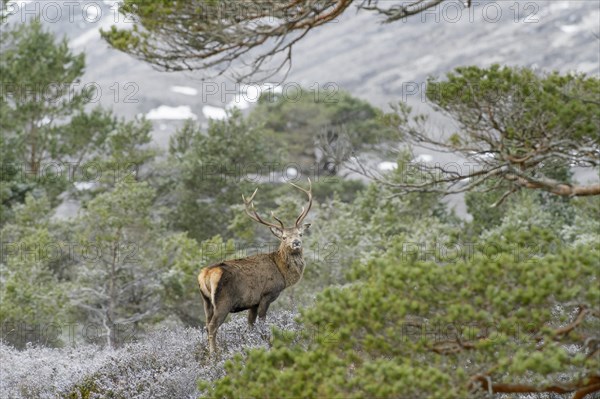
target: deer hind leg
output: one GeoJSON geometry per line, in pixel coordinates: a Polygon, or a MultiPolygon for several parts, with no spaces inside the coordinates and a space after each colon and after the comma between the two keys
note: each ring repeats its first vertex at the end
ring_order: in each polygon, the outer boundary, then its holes
{"type": "Polygon", "coordinates": [[[214,353],[216,349],[216,341],[215,343],[217,329],[222,323],[228,312],[217,312],[218,309],[224,309],[227,307],[222,304],[218,307],[217,306],[216,296],[219,289],[219,285],[223,270],[219,267],[210,267],[202,270],[198,277],[198,281],[203,299],[206,318],[206,326],[208,334],[209,348],[210,352],[214,353]]]}
{"type": "Polygon", "coordinates": [[[216,337],[217,331],[220,326],[224,321],[228,314],[228,310],[224,310],[223,308],[215,307],[214,310],[213,316],[208,326],[208,334],[209,350],[211,354],[216,353],[216,337]]]}
{"type": "Polygon", "coordinates": [[[202,296],[204,306],[205,320],[205,327],[208,333],[208,326],[213,317],[214,311],[213,306],[210,300],[210,298],[208,298],[203,295],[202,296]]]}

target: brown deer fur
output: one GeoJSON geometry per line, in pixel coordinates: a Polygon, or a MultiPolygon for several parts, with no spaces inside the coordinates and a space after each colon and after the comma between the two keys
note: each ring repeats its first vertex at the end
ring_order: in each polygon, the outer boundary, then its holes
{"type": "Polygon", "coordinates": [[[257,191],[247,200],[243,197],[248,215],[254,220],[269,227],[272,233],[281,240],[278,250],[267,254],[259,254],[240,259],[226,260],[202,269],[198,277],[198,281],[204,306],[210,353],[214,353],[216,346],[216,333],[228,314],[248,310],[248,324],[253,326],[258,316],[261,320],[265,319],[270,304],[275,301],[284,289],[297,283],[303,275],[305,264],[302,248],[302,234],[311,224],[301,224],[313,204],[309,178],[309,190],[293,185],[308,194],[309,204],[305,211],[304,207],[293,228],[285,228],[282,222],[273,215],[278,225],[263,220],[255,211],[252,201],[257,191]]]}

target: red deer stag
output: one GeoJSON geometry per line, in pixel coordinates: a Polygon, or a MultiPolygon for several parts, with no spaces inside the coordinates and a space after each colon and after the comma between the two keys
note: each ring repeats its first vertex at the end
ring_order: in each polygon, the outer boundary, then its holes
{"type": "Polygon", "coordinates": [[[302,224],[312,205],[312,186],[309,178],[309,186],[307,190],[292,183],[290,184],[302,191],[308,196],[308,206],[303,208],[293,227],[286,228],[281,220],[271,213],[277,224],[266,221],[256,212],[253,201],[258,190],[257,188],[248,200],[242,195],[246,212],[251,219],[270,228],[271,232],[281,241],[277,251],[265,254],[259,254],[240,259],[226,260],[202,269],[198,277],[204,307],[210,352],[214,354],[216,347],[216,333],[228,314],[248,310],[248,324],[253,327],[257,317],[264,321],[270,304],[275,301],[284,289],[295,284],[301,279],[305,266],[302,245],[303,232],[310,227],[310,224],[302,224]]]}

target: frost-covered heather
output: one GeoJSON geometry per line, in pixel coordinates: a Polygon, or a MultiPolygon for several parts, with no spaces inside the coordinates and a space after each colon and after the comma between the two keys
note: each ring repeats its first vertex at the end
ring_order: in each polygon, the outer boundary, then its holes
{"type": "Polygon", "coordinates": [[[266,324],[258,323],[253,331],[248,330],[245,313],[235,315],[230,322],[222,325],[217,335],[221,350],[219,358],[215,360],[209,359],[205,332],[196,328],[178,328],[152,332],[139,342],[128,344],[117,350],[88,345],[57,349],[33,347],[20,351],[0,343],[0,398],[53,398],[65,396],[75,398],[82,397],[104,397],[145,398],[196,398],[200,393],[197,389],[197,381],[201,379],[211,381],[224,375],[224,362],[237,353],[243,353],[245,349],[268,346],[271,328],[275,326],[286,331],[300,333],[300,326],[295,321],[296,314],[287,312],[269,314],[266,324]],[[101,392],[97,396],[89,392],[101,392]]]}

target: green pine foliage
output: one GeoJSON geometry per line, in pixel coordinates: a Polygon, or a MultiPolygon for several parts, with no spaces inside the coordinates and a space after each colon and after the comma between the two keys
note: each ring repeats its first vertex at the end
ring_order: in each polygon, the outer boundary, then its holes
{"type": "Polygon", "coordinates": [[[98,107],[88,110],[86,106],[95,94],[92,86],[82,84],[81,79],[85,70],[85,54],[74,54],[69,48],[66,37],[59,41],[52,33],[46,30],[37,18],[28,23],[4,26],[0,35],[2,42],[2,56],[0,60],[0,75],[2,79],[2,89],[0,93],[0,127],[2,134],[0,141],[0,153],[3,159],[1,178],[2,183],[0,213],[4,224],[12,215],[10,210],[13,204],[23,203],[27,193],[38,191],[44,191],[53,206],[59,205],[59,194],[71,189],[76,182],[97,183],[112,186],[124,176],[135,176],[145,163],[155,156],[155,151],[149,148],[151,124],[143,119],[132,121],[118,120],[111,111],[98,107]]]}
{"type": "MultiPolygon", "coordinates": [[[[493,208],[514,181],[487,180],[478,187],[487,192],[468,192],[465,200],[473,221],[460,220],[446,205],[439,190],[399,193],[399,185],[419,185],[432,176],[415,167],[410,149],[396,154],[398,167],[379,182],[352,180],[338,172],[353,151],[381,155],[385,148],[419,132],[397,126],[423,127],[424,118],[410,119],[407,105],[385,116],[375,107],[342,91],[299,90],[296,95],[263,97],[247,116],[235,109],[226,120],[210,122],[206,130],[189,121],[171,139],[168,151],[162,159],[151,145],[152,124],[144,119],[120,120],[106,109],[85,107],[90,91],[78,90],[69,97],[57,88],[53,100],[40,98],[37,89],[23,92],[20,86],[80,82],[86,60],[35,22],[13,27],[3,25],[0,73],[8,85],[0,97],[0,153],[2,157],[0,293],[1,354],[13,363],[0,369],[9,376],[0,389],[0,396],[139,397],[368,398],[482,398],[499,386],[540,392],[558,384],[571,393],[598,377],[600,229],[598,196],[575,198],[557,196],[550,191],[521,189],[493,208]],[[297,184],[304,185],[307,172],[313,181],[314,204],[307,220],[313,224],[303,241],[307,265],[302,282],[281,294],[264,324],[247,331],[244,315],[231,317],[219,333],[224,350],[218,359],[209,358],[202,333],[203,313],[196,278],[201,268],[224,259],[273,250],[279,243],[244,214],[241,196],[259,189],[255,206],[267,218],[271,210],[290,226],[307,199],[282,181],[288,165],[301,166],[297,184]],[[72,178],[41,178],[36,174],[45,162],[72,162],[76,172],[91,162],[104,172],[91,189],[77,191],[72,178]],[[58,204],[64,198],[78,198],[82,206],[77,216],[65,221],[55,217],[58,204]],[[76,325],[76,337],[51,334],[47,326],[76,325]],[[97,336],[83,337],[82,327],[94,325],[97,336]],[[86,340],[99,346],[78,345],[86,340]]],[[[567,184],[577,184],[571,170],[575,156],[593,167],[598,146],[598,79],[575,74],[538,74],[525,67],[459,67],[443,80],[431,79],[426,93],[434,108],[455,120],[461,131],[448,137],[448,149],[469,154],[474,145],[493,160],[544,155],[526,166],[532,173],[567,184]],[[487,131],[501,132],[502,151],[486,147],[487,131]],[[539,146],[556,138],[560,144],[539,146]]],[[[146,28],[159,29],[152,17],[159,14],[179,25],[176,11],[194,6],[183,2],[163,1],[140,4],[136,11],[146,28]]],[[[103,32],[114,48],[143,50],[144,33],[134,30],[103,32]]],[[[123,10],[134,10],[138,5],[126,0],[123,10]]]]}
{"type": "Polygon", "coordinates": [[[321,170],[334,172],[333,167],[338,167],[347,160],[352,151],[363,151],[385,143],[397,138],[393,129],[384,124],[381,118],[382,114],[379,110],[367,102],[342,91],[335,84],[330,87],[318,87],[311,89],[289,89],[283,94],[266,93],[262,95],[256,108],[252,110],[250,117],[263,123],[265,128],[272,132],[279,146],[286,149],[291,161],[300,163],[303,169],[316,171],[321,170]],[[326,151],[327,156],[322,159],[317,156],[317,149],[326,151]],[[333,163],[328,169],[327,161],[333,163]]]}
{"type": "MultiPolygon", "coordinates": [[[[598,117],[597,95],[600,91],[600,80],[581,74],[561,74],[557,72],[541,75],[528,68],[515,68],[496,64],[489,68],[480,68],[475,66],[461,67],[447,74],[445,80],[430,79],[427,86],[427,97],[439,110],[449,113],[464,126],[492,126],[496,122],[506,134],[505,139],[534,146],[536,142],[556,131],[568,133],[570,138],[581,141],[588,140],[593,143],[599,144],[600,136],[597,129],[598,117]],[[480,114],[488,112],[488,105],[495,111],[489,119],[481,119],[480,114]]],[[[521,149],[513,148],[516,157],[528,148],[521,149]]]]}
{"type": "Polygon", "coordinates": [[[58,325],[66,320],[68,303],[65,281],[61,277],[60,270],[56,270],[56,264],[61,262],[64,252],[57,244],[61,237],[57,233],[60,229],[55,222],[50,221],[50,203],[45,196],[35,198],[30,194],[25,198],[25,203],[14,207],[15,216],[12,222],[4,225],[0,232],[2,259],[0,265],[1,282],[0,287],[0,321],[2,325],[2,340],[22,349],[27,342],[57,346],[63,345],[61,337],[55,336],[53,332],[46,330],[51,326],[58,325]]]}
{"type": "Polygon", "coordinates": [[[571,322],[579,307],[596,310],[600,299],[597,278],[599,247],[595,245],[571,247],[559,245],[550,231],[535,229],[531,231],[512,230],[478,243],[472,254],[456,262],[442,266],[434,262],[424,262],[406,255],[402,240],[397,241],[380,257],[354,268],[350,285],[342,288],[328,288],[319,296],[315,307],[305,311],[301,319],[308,332],[301,344],[289,344],[281,331],[269,352],[259,350],[250,352],[244,360],[240,357],[227,366],[228,376],[209,387],[207,397],[438,397],[453,398],[480,397],[482,393],[476,376],[486,374],[496,383],[544,385],[558,378],[574,381],[594,374],[600,365],[596,356],[589,356],[585,343],[586,333],[598,329],[598,318],[588,317],[573,333],[561,333],[559,328],[571,322]]]}
{"type": "Polygon", "coordinates": [[[160,180],[159,189],[165,204],[172,205],[173,210],[168,217],[174,229],[187,231],[191,238],[201,241],[223,233],[234,216],[231,206],[241,204],[241,193],[252,193],[257,183],[247,177],[246,173],[256,176],[257,171],[266,170],[276,157],[276,150],[261,131],[259,126],[250,123],[244,119],[239,111],[234,111],[227,121],[211,121],[205,133],[190,121],[171,138],[166,176],[160,180]]]}

